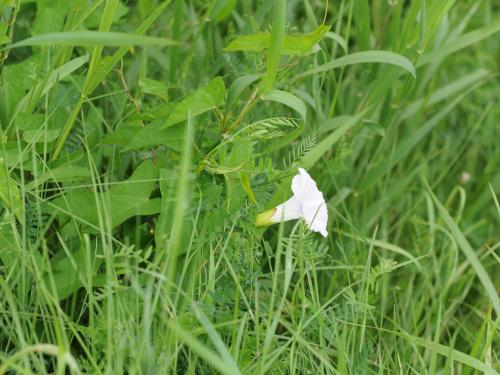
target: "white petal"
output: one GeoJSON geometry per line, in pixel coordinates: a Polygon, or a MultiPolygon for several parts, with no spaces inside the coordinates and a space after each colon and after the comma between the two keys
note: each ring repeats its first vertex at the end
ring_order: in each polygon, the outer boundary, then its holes
{"type": "Polygon", "coordinates": [[[294,196],[290,198],[290,199],[276,207],[276,211],[270,220],[275,223],[291,220],[297,219],[303,217],[302,205],[300,201],[294,196]]]}
{"type": "Polygon", "coordinates": [[[322,200],[312,201],[307,203],[303,205],[304,218],[310,230],[321,233],[325,238],[328,235],[327,230],[328,216],[328,212],[326,203],[323,198],[322,200]]]}
{"type": "Polygon", "coordinates": [[[293,177],[291,187],[295,197],[303,203],[310,200],[324,199],[321,193],[318,189],[315,181],[311,177],[303,168],[299,168],[299,173],[293,177]]]}
{"type": "Polygon", "coordinates": [[[328,210],[322,192],[318,190],[316,183],[304,169],[299,168],[299,174],[292,179],[292,191],[294,192],[294,196],[301,202],[302,206],[303,217],[311,230],[321,233],[324,237],[327,237],[328,210]]]}

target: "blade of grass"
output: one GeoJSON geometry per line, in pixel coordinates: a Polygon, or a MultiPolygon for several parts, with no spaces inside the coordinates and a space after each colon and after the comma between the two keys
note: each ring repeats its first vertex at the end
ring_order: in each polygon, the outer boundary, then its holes
{"type": "Polygon", "coordinates": [[[263,74],[253,74],[249,75],[246,75],[239,77],[233,81],[227,92],[226,108],[230,109],[236,102],[241,93],[254,82],[261,78],[263,74]]]}
{"type": "MultiPolygon", "coordinates": [[[[78,101],[72,111],[58,139],[52,156],[52,160],[57,159],[63,147],[66,140],[69,135],[79,113],[84,101],[84,98],[88,96],[92,92],[88,89],[88,85],[101,58],[103,46],[98,45],[93,48],[90,61],[87,75],[83,86],[83,90],[78,101]]],[[[104,33],[110,30],[118,4],[118,0],[108,0],[105,4],[99,27],[99,32],[104,33]]]]}
{"type": "MultiPolygon", "coordinates": [[[[181,29],[183,18],[183,12],[184,0],[175,0],[174,9],[174,16],[172,30],[172,39],[177,42],[181,36],[181,29]]],[[[177,71],[179,56],[179,45],[174,45],[170,52],[170,70],[169,74],[170,82],[172,83],[176,82],[177,78],[177,71]]]]}
{"type": "Polygon", "coordinates": [[[183,342],[187,345],[209,364],[222,374],[231,375],[239,374],[239,371],[235,372],[235,370],[231,364],[226,363],[222,358],[213,351],[208,348],[187,330],[173,320],[170,320],[167,325],[176,338],[183,342]]]}
{"type": "Polygon", "coordinates": [[[298,112],[301,116],[304,122],[306,122],[307,112],[306,106],[302,100],[296,96],[288,92],[280,90],[273,90],[262,95],[262,99],[268,101],[274,101],[285,105],[293,109],[298,112]]]}
{"type": "Polygon", "coordinates": [[[17,108],[22,111],[26,111],[30,113],[34,110],[40,99],[44,95],[48,93],[50,89],[54,87],[57,82],[59,82],[70,75],[85,64],[89,59],[89,55],[87,54],[71,60],[65,64],[57,68],[51,73],[46,81],[41,82],[32,89],[19,103],[17,108]]]}
{"type": "Polygon", "coordinates": [[[419,99],[408,105],[402,116],[403,120],[417,113],[424,104],[426,109],[431,106],[442,101],[451,96],[458,93],[484,79],[490,74],[486,69],[479,69],[458,79],[440,88],[433,91],[428,98],[419,99]]]}
{"type": "Polygon", "coordinates": [[[187,208],[186,203],[189,187],[189,176],[191,165],[193,134],[193,126],[190,114],[189,113],[185,131],[184,144],[182,155],[183,155],[182,161],[180,168],[179,178],[177,182],[176,197],[176,203],[174,211],[174,217],[178,219],[175,220],[171,229],[169,245],[168,247],[167,282],[165,288],[165,293],[168,297],[170,288],[174,283],[177,269],[176,265],[177,265],[179,246],[181,241],[184,222],[183,218],[187,208]]]}
{"type": "Polygon", "coordinates": [[[229,351],[225,345],[221,337],[213,325],[209,320],[200,307],[199,307],[193,302],[192,307],[197,317],[205,329],[213,344],[227,365],[231,366],[233,374],[239,374],[240,371],[235,361],[231,355],[229,351]]]}
{"type": "Polygon", "coordinates": [[[163,46],[176,44],[176,42],[168,38],[148,36],[137,34],[114,32],[84,31],[75,31],[73,32],[64,32],[43,34],[32,37],[13,44],[5,48],[16,48],[30,46],[58,45],[67,46],[103,46],[120,47],[143,46],[163,46]]]}
{"type": "Polygon", "coordinates": [[[276,0],[274,7],[272,30],[271,34],[270,47],[268,51],[268,55],[266,67],[265,86],[265,91],[269,91],[272,90],[278,70],[281,55],[281,51],[283,43],[285,30],[286,10],[286,0],[276,0]]]}
{"type": "Polygon", "coordinates": [[[447,210],[435,196],[427,182],[423,180],[434,202],[437,207],[441,217],[450,231],[453,237],[473,268],[488,294],[498,317],[500,317],[500,300],[495,287],[490,277],[478,257],[476,253],[467,240],[465,236],[453,219],[447,210]]]}
{"type": "Polygon", "coordinates": [[[344,124],[330,134],[319,143],[313,148],[304,155],[301,162],[304,168],[311,168],[327,151],[331,149],[333,145],[337,143],[344,134],[350,129],[356,125],[367,112],[367,109],[366,109],[352,117],[347,118],[344,124]]]}
{"type": "Polygon", "coordinates": [[[386,158],[377,166],[364,175],[358,185],[359,191],[364,191],[372,186],[390,170],[394,166],[406,157],[411,151],[433,128],[437,126],[462,99],[473,89],[469,87],[469,89],[443,108],[421,126],[406,137],[405,139],[399,140],[393,153],[386,158]]]}
{"type": "Polygon", "coordinates": [[[377,63],[394,65],[402,68],[412,75],[415,79],[416,75],[416,71],[414,65],[405,57],[399,54],[393,52],[377,50],[367,51],[357,52],[341,57],[330,62],[316,67],[306,71],[304,73],[298,74],[291,78],[291,82],[315,74],[320,74],[330,70],[350,65],[370,63],[377,63]]]}
{"type": "Polygon", "coordinates": [[[498,375],[498,373],[492,368],[488,366],[480,360],[460,351],[441,344],[435,342],[431,340],[427,340],[416,336],[411,335],[407,333],[394,333],[406,339],[415,345],[428,349],[441,355],[459,362],[471,367],[488,375],[498,375]]]}
{"type": "Polygon", "coordinates": [[[440,61],[445,57],[460,50],[476,44],[488,37],[500,31],[500,19],[496,19],[487,26],[467,33],[459,37],[431,52],[424,54],[418,62],[416,67],[420,67],[436,61],[440,61]]]}
{"type": "MultiPolygon", "coordinates": [[[[129,50],[129,47],[121,47],[110,57],[106,61],[98,70],[95,69],[96,63],[96,58],[95,58],[97,51],[100,56],[100,47],[95,47],[90,67],[89,68],[81,97],[73,109],[65,124],[61,134],[52,153],[51,160],[56,160],[59,156],[75,122],[83,104],[88,96],[90,96],[94,89],[100,84],[113,68],[123,57],[129,50]]],[[[146,32],[160,15],[170,2],[170,0],[167,0],[155,9],[147,19],[143,21],[141,25],[136,30],[135,34],[142,34],[146,32]]]]}

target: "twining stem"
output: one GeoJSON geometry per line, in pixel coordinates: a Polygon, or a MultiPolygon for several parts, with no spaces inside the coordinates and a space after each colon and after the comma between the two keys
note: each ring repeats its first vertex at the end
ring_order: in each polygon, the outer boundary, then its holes
{"type": "Polygon", "coordinates": [[[259,86],[255,88],[255,89],[250,96],[247,102],[242,110],[238,116],[232,124],[228,128],[222,129],[222,137],[221,141],[217,143],[214,147],[210,149],[210,151],[206,153],[204,157],[196,169],[196,173],[199,173],[205,168],[206,162],[213,153],[220,147],[227,142],[229,137],[225,137],[228,133],[235,129],[242,120],[244,118],[245,114],[249,112],[256,102],[255,98],[256,98],[259,91],[259,86]]]}
{"type": "Polygon", "coordinates": [[[233,130],[237,127],[244,117],[256,103],[255,99],[257,95],[259,90],[259,86],[258,85],[252,93],[244,107],[233,123],[227,128],[223,130],[223,134],[229,133],[229,132],[233,130]]]}

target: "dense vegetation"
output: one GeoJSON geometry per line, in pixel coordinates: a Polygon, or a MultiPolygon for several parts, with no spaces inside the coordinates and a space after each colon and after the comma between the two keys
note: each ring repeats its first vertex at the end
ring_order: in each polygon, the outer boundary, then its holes
{"type": "Polygon", "coordinates": [[[494,0],[272,0],[70,0],[0,0],[0,374],[94,373],[103,374],[225,373],[268,374],[495,374],[499,371],[500,209],[500,84],[498,77],[500,54],[500,5],[494,0]],[[303,219],[258,228],[255,217],[292,197],[291,182],[299,167],[307,169],[326,199],[329,215],[327,238],[311,231],[303,219]]]}

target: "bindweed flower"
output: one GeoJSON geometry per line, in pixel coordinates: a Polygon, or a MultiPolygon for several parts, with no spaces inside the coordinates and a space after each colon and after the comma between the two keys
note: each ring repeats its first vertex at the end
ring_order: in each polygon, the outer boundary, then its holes
{"type": "Polygon", "coordinates": [[[321,233],[325,238],[328,235],[327,230],[328,215],[327,206],[323,196],[322,192],[318,190],[316,183],[307,172],[303,168],[299,168],[299,173],[293,177],[291,187],[294,195],[285,202],[272,209],[257,215],[255,222],[256,226],[264,226],[286,221],[303,218],[310,230],[321,233]]]}

